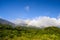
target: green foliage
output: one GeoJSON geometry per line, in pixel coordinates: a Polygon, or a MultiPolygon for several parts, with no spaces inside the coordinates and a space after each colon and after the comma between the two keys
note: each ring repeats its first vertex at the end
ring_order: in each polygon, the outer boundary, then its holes
{"type": "Polygon", "coordinates": [[[4,24],[6,25],[0,24],[0,40],[60,40],[60,28],[52,26],[51,27],[43,28],[39,29],[39,28],[30,27],[20,26],[13,27],[10,25],[8,25],[4,24]]]}

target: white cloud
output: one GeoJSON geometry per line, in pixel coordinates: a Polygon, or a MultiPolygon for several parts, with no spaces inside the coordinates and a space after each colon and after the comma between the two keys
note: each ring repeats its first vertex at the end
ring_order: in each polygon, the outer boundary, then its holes
{"type": "Polygon", "coordinates": [[[25,9],[27,11],[31,10],[30,9],[30,6],[26,6],[25,9]]]}
{"type": "Polygon", "coordinates": [[[23,24],[27,24],[29,26],[34,26],[42,28],[43,27],[54,26],[58,26],[59,28],[60,24],[60,18],[56,19],[58,18],[52,18],[45,16],[39,16],[41,17],[37,17],[33,19],[24,19],[26,20],[20,19],[16,19],[14,22],[14,23],[19,25],[23,24]]]}

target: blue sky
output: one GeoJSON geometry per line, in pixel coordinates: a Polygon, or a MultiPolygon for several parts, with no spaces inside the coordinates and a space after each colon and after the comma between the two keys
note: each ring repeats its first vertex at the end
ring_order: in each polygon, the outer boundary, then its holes
{"type": "Polygon", "coordinates": [[[25,19],[30,18],[32,18],[40,16],[44,16],[55,17],[55,18],[59,16],[60,14],[60,1],[58,0],[0,0],[0,17],[1,17],[8,20],[19,18],[25,19]]]}

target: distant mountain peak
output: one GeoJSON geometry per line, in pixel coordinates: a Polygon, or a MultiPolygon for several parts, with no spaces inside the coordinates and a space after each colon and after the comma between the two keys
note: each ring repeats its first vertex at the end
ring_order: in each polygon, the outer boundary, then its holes
{"type": "Polygon", "coordinates": [[[14,26],[15,24],[7,20],[0,18],[0,23],[2,24],[6,24],[14,26]]]}

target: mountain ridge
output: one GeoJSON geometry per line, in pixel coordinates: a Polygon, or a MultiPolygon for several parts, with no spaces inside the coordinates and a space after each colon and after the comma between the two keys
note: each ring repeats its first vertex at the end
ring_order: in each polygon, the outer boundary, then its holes
{"type": "Polygon", "coordinates": [[[0,24],[5,24],[15,26],[15,24],[7,20],[0,18],[0,24]]]}

